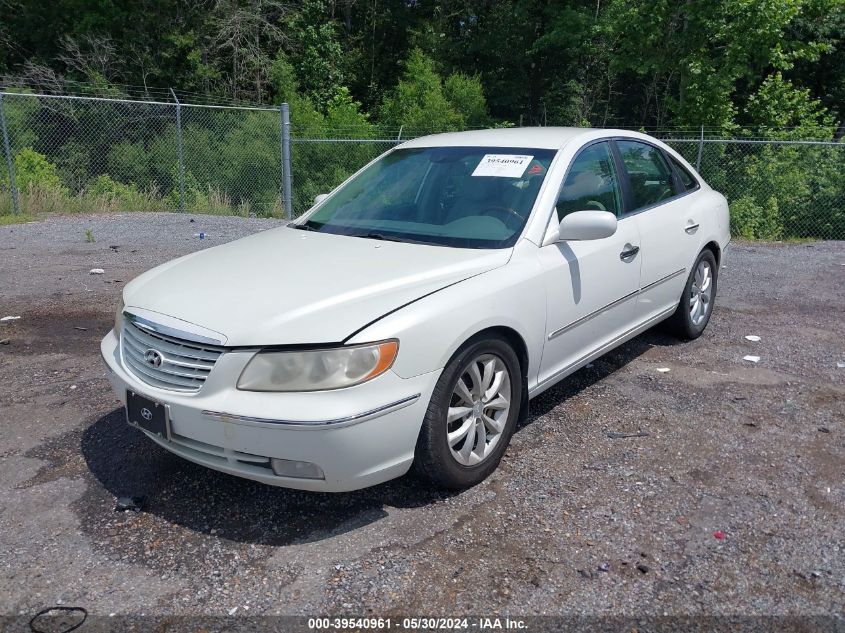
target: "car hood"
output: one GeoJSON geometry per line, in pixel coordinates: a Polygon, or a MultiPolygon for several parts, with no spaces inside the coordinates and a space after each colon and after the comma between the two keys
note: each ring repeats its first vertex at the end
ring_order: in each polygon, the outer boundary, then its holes
{"type": "Polygon", "coordinates": [[[341,342],[372,321],[417,299],[468,278],[506,264],[512,249],[494,250],[463,249],[385,241],[312,232],[280,227],[177,259],[142,274],[127,285],[123,293],[127,310],[154,321],[157,313],[171,318],[162,320],[172,326],[180,321],[218,334],[221,341],[228,346],[253,346],[341,342]]]}

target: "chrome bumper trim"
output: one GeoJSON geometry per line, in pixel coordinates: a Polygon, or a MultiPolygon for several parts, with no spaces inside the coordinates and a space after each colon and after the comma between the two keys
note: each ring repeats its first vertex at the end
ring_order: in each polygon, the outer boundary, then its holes
{"type": "Polygon", "coordinates": [[[312,430],[330,428],[338,428],[357,424],[409,406],[417,401],[421,397],[419,393],[359,414],[328,420],[312,421],[290,420],[252,417],[207,410],[202,411],[203,416],[228,421],[272,425],[283,425],[287,428],[303,429],[312,430]]]}

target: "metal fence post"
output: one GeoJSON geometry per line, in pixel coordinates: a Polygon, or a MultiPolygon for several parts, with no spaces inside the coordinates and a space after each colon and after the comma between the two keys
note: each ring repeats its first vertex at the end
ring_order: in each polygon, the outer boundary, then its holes
{"type": "Polygon", "coordinates": [[[696,161],[696,171],[700,173],[700,167],[702,156],[704,141],[704,127],[702,124],[701,128],[701,132],[698,150],[696,161]]]}
{"type": "Polygon", "coordinates": [[[20,206],[14,171],[14,163],[11,152],[8,132],[5,114],[4,101],[4,94],[0,92],[0,127],[2,127],[3,144],[8,168],[10,192],[11,192],[14,212],[16,214],[20,214],[20,206]]]}
{"type": "Polygon", "coordinates": [[[283,188],[283,200],[286,217],[290,221],[293,216],[293,206],[291,164],[290,139],[290,118],[289,105],[283,102],[280,106],[281,138],[281,152],[282,166],[283,188]]]}
{"type": "Polygon", "coordinates": [[[183,141],[182,138],[181,113],[181,104],[172,88],[170,88],[170,92],[176,104],[176,114],[177,136],[179,171],[180,208],[180,212],[185,212],[184,174],[183,141]]]}

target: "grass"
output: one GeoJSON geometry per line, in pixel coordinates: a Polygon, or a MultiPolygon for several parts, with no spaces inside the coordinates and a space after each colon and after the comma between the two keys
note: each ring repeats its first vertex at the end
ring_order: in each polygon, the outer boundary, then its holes
{"type": "Polygon", "coordinates": [[[8,225],[24,223],[34,221],[36,220],[35,216],[28,214],[4,214],[0,216],[0,226],[4,226],[8,225]]]}
{"type": "MultiPolygon", "coordinates": [[[[0,191],[0,218],[10,217],[4,224],[27,221],[19,218],[32,218],[35,214],[68,213],[74,214],[91,213],[109,213],[127,211],[179,211],[179,198],[173,192],[164,194],[153,185],[143,189],[126,186],[110,191],[99,191],[83,190],[75,194],[64,188],[46,188],[30,186],[28,190],[19,192],[19,201],[22,214],[17,217],[13,212],[11,196],[7,191],[0,191]]],[[[185,211],[196,214],[271,217],[284,217],[284,209],[279,195],[268,203],[256,205],[245,200],[235,201],[223,190],[210,185],[200,188],[192,188],[186,192],[185,211]]]]}

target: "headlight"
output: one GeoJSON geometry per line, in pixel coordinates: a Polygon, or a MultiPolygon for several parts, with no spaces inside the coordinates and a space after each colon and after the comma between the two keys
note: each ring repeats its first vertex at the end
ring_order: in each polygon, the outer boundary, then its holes
{"type": "Polygon", "coordinates": [[[295,351],[265,351],[257,353],[245,367],[237,383],[238,389],[252,391],[309,391],[337,389],[351,386],[365,382],[385,372],[392,366],[398,351],[398,341],[392,340],[371,344],[319,350],[295,351]]]}
{"type": "Polygon", "coordinates": [[[115,312],[114,319],[114,330],[115,334],[119,337],[121,333],[123,320],[123,311],[125,306],[123,298],[122,292],[121,292],[115,312]]]}

